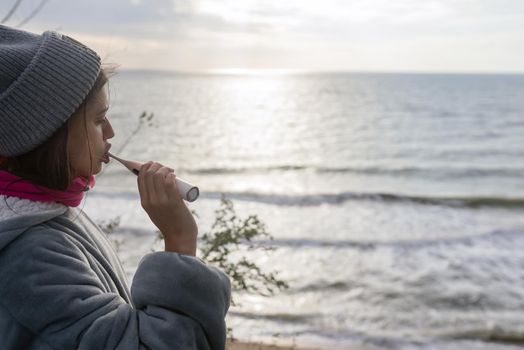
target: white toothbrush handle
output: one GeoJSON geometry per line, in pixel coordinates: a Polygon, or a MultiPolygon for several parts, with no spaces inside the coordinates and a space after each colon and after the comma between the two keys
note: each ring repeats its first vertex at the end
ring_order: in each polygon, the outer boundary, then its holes
{"type": "MultiPolygon", "coordinates": [[[[184,180],[176,176],[175,182],[176,180],[177,185],[181,198],[189,202],[195,201],[199,196],[199,188],[184,180]]],[[[124,165],[133,173],[138,176],[140,167],[141,168],[142,164],[138,162],[134,161],[126,161],[119,159],[115,157],[117,159],[124,165]]]]}

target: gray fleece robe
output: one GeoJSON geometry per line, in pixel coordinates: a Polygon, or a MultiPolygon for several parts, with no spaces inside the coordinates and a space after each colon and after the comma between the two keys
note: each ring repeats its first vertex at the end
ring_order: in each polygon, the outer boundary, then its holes
{"type": "Polygon", "coordinates": [[[94,350],[113,349],[129,350],[140,349],[165,350],[182,349],[224,349],[226,334],[225,316],[230,303],[230,281],[223,272],[205,264],[197,258],[172,252],[155,252],[144,256],[139,265],[129,291],[122,267],[107,237],[82,211],[57,204],[42,203],[10,197],[0,196],[0,350],[47,350],[90,349],[94,350]]]}

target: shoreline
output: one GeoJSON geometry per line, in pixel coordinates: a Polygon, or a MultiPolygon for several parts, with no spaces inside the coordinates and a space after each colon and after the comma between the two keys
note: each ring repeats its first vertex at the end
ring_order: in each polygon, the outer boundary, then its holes
{"type": "Polygon", "coordinates": [[[298,344],[291,342],[275,341],[271,343],[267,343],[259,341],[252,341],[236,340],[232,342],[229,339],[226,344],[226,350],[328,350],[326,349],[335,350],[378,350],[378,348],[365,346],[361,346],[357,345],[340,347],[314,345],[302,344],[298,344]]]}
{"type": "Polygon", "coordinates": [[[226,344],[226,349],[229,350],[319,350],[322,348],[314,347],[307,347],[291,344],[272,344],[260,342],[235,340],[234,343],[228,340],[226,344]]]}

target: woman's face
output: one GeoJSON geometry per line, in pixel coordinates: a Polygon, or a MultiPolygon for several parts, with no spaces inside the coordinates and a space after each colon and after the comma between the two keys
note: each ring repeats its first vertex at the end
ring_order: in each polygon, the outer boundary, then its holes
{"type": "Polygon", "coordinates": [[[88,102],[85,111],[85,120],[84,117],[84,108],[80,109],[77,114],[72,117],[70,127],[68,138],[68,146],[70,162],[74,172],[74,177],[81,176],[88,179],[92,175],[98,174],[102,169],[102,162],[109,163],[107,153],[112,145],[106,141],[114,136],[114,132],[112,127],[106,116],[108,108],[108,93],[106,84],[88,102]]]}

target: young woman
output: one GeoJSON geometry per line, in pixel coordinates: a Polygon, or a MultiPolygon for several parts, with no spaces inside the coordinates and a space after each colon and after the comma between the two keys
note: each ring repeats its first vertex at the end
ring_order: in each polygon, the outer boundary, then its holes
{"type": "Polygon", "coordinates": [[[114,131],[106,115],[108,108],[107,74],[101,66],[99,55],[72,38],[50,31],[38,35],[0,25],[0,348],[5,350],[36,349],[123,349],[224,349],[226,333],[225,317],[230,302],[230,281],[225,274],[196,258],[197,224],[178,193],[174,170],[152,161],[142,166],[137,182],[142,206],[165,239],[165,251],[148,254],[142,259],[129,290],[121,264],[105,235],[78,207],[85,192],[95,185],[94,177],[109,160],[107,154],[114,131]]]}

